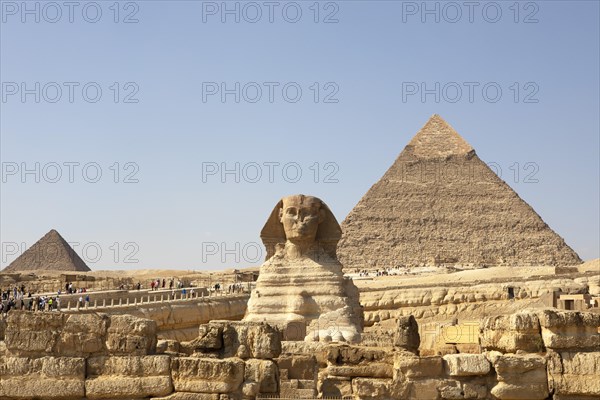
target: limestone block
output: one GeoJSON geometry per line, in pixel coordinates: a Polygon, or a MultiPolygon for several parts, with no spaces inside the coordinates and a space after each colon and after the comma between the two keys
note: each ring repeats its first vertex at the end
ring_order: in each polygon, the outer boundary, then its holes
{"type": "Polygon", "coordinates": [[[600,365],[600,352],[564,352],[559,355],[555,353],[555,357],[549,361],[548,372],[550,381],[556,395],[569,396],[591,396],[600,397],[600,365]],[[555,361],[553,365],[551,361],[555,361]]]}
{"type": "Polygon", "coordinates": [[[542,356],[531,354],[518,355],[514,354],[506,354],[497,358],[494,365],[497,375],[498,384],[492,388],[491,394],[500,399],[526,399],[531,400],[542,399],[546,399],[549,393],[547,376],[546,371],[546,359],[542,356]]]}
{"type": "Polygon", "coordinates": [[[438,356],[424,357],[420,357],[408,352],[401,353],[396,353],[394,359],[394,380],[413,380],[416,378],[441,377],[443,373],[443,368],[442,357],[438,356]]]}
{"type": "Polygon", "coordinates": [[[29,356],[42,356],[49,355],[78,357],[105,353],[106,349],[104,343],[107,331],[108,319],[107,315],[94,313],[86,314],[38,313],[22,311],[14,311],[9,314],[6,336],[7,349],[14,355],[29,356]]]}
{"type": "MultiPolygon", "coordinates": [[[[244,322],[218,321],[222,325],[223,339],[223,353],[224,357],[239,357],[244,359],[251,358],[270,359],[277,358],[281,352],[281,332],[274,327],[265,323],[257,322],[244,322]]],[[[216,325],[216,321],[210,323],[216,325]]]]}
{"type": "Polygon", "coordinates": [[[157,341],[157,329],[156,322],[146,319],[135,317],[131,315],[110,315],[110,323],[107,332],[106,346],[110,354],[121,355],[145,355],[155,353],[157,341]]]}
{"type": "Polygon", "coordinates": [[[359,346],[341,345],[330,345],[328,348],[329,353],[328,360],[333,363],[337,361],[342,364],[359,364],[375,362],[388,362],[391,364],[393,361],[393,356],[388,350],[379,348],[368,348],[359,346]]]}
{"type": "Polygon", "coordinates": [[[156,353],[159,354],[175,354],[180,352],[180,344],[178,341],[172,340],[158,340],[157,342],[156,353]]]}
{"type": "Polygon", "coordinates": [[[451,376],[469,376],[486,375],[490,372],[491,366],[488,360],[481,354],[455,354],[451,355],[447,355],[443,356],[445,363],[447,373],[451,376]]]}
{"type": "Polygon", "coordinates": [[[481,332],[480,337],[482,347],[489,350],[496,350],[508,353],[513,353],[519,350],[530,352],[539,352],[543,351],[543,345],[542,338],[540,334],[540,323],[537,315],[532,313],[517,313],[512,315],[500,316],[494,316],[485,318],[480,325],[481,332]]]}
{"type": "Polygon", "coordinates": [[[204,324],[199,326],[199,334],[198,339],[194,341],[197,347],[201,349],[210,350],[218,350],[222,348],[223,344],[223,327],[218,325],[204,324]]]}
{"type": "Polygon", "coordinates": [[[370,364],[358,365],[344,365],[338,366],[334,365],[327,367],[328,374],[332,376],[349,377],[360,377],[383,378],[393,378],[393,364],[377,363],[368,363],[370,364]]]}
{"type": "Polygon", "coordinates": [[[442,399],[449,399],[456,400],[465,398],[461,383],[455,380],[444,380],[438,383],[438,388],[440,395],[442,399]]]}
{"type": "Polygon", "coordinates": [[[350,378],[340,377],[334,377],[326,376],[319,380],[319,391],[323,398],[332,397],[338,398],[346,396],[352,396],[352,381],[350,378]]]}
{"type": "Polygon", "coordinates": [[[5,397],[11,399],[30,399],[34,398],[53,399],[81,399],[85,394],[84,380],[85,376],[85,362],[84,358],[52,357],[33,358],[5,357],[0,368],[0,397],[5,397]]]}
{"type": "Polygon", "coordinates": [[[244,380],[244,385],[247,389],[243,390],[245,395],[252,396],[261,393],[276,393],[278,389],[278,385],[279,377],[277,365],[271,360],[250,359],[245,361],[244,380]]]}
{"type": "Polygon", "coordinates": [[[201,393],[181,392],[177,392],[164,397],[153,397],[152,400],[220,400],[220,395],[217,393],[201,393]]]}
{"type": "Polygon", "coordinates": [[[407,384],[394,381],[390,379],[357,378],[356,378],[352,380],[352,391],[356,399],[381,399],[379,400],[406,398],[409,388],[407,384]]]}
{"type": "Polygon", "coordinates": [[[315,380],[317,379],[318,369],[317,361],[315,356],[305,355],[287,355],[278,357],[276,360],[279,370],[285,370],[289,379],[315,380]]]}
{"type": "Polygon", "coordinates": [[[200,393],[229,393],[239,389],[244,379],[244,361],[238,358],[218,359],[202,358],[180,357],[172,360],[171,365],[171,369],[174,387],[176,391],[200,393]]]}
{"type": "Polygon", "coordinates": [[[487,387],[485,383],[465,382],[463,385],[464,399],[487,399],[487,387]]]}
{"type": "Polygon", "coordinates": [[[421,400],[435,400],[440,398],[440,394],[438,390],[439,380],[433,379],[423,379],[411,383],[410,388],[410,399],[421,400]]]}
{"type": "Polygon", "coordinates": [[[57,343],[65,321],[66,315],[58,313],[38,313],[14,310],[8,314],[7,325],[5,333],[5,341],[8,352],[14,355],[25,356],[43,356],[52,355],[57,343]]]}
{"type": "Polygon", "coordinates": [[[88,378],[85,383],[86,396],[91,399],[112,399],[154,396],[164,396],[170,394],[173,390],[170,372],[170,357],[165,355],[155,356],[127,356],[95,357],[87,359],[87,374],[88,378]]]}
{"type": "Polygon", "coordinates": [[[600,334],[597,329],[600,325],[600,314],[587,312],[562,311],[550,310],[544,310],[538,313],[540,321],[544,345],[548,348],[559,351],[567,350],[571,350],[581,351],[587,349],[594,351],[600,347],[600,334]]]}
{"type": "Polygon", "coordinates": [[[420,343],[419,327],[413,315],[403,316],[398,318],[397,325],[397,329],[394,335],[393,345],[395,346],[404,348],[410,351],[417,351],[419,347],[420,343]]]}
{"type": "Polygon", "coordinates": [[[109,319],[108,315],[102,314],[72,314],[67,316],[55,350],[55,354],[71,356],[88,356],[94,354],[106,353],[105,341],[109,319]]]}

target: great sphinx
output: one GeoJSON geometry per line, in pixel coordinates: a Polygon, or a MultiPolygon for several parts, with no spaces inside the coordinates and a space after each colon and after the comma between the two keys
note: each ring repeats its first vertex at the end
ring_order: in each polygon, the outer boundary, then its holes
{"type": "Polygon", "coordinates": [[[336,255],[337,244],[341,237],[341,229],[333,214],[325,203],[316,197],[301,195],[293,195],[281,199],[275,206],[261,232],[261,238],[267,250],[266,260],[260,268],[260,272],[255,289],[252,293],[244,321],[262,321],[281,326],[303,325],[304,329],[302,335],[305,341],[333,341],[359,343],[363,325],[363,313],[359,301],[359,292],[351,279],[344,277],[341,264],[336,255]]]}

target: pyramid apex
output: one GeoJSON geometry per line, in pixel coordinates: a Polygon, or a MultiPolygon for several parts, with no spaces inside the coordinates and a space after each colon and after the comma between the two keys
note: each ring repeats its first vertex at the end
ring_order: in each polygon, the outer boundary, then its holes
{"type": "Polygon", "coordinates": [[[455,156],[466,155],[475,151],[471,145],[463,138],[438,114],[433,114],[417,134],[411,140],[405,150],[409,151],[414,156],[420,159],[425,159],[446,158],[450,156],[455,156]]]}

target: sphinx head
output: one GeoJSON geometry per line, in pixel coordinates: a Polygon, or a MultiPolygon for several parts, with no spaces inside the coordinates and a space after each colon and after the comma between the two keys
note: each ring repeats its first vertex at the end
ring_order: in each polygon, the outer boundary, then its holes
{"type": "Polygon", "coordinates": [[[302,195],[293,195],[282,198],[276,205],[261,232],[261,237],[267,250],[267,259],[274,255],[276,246],[288,242],[305,247],[317,243],[331,256],[335,258],[335,249],[341,236],[341,229],[337,221],[325,203],[317,197],[302,195]]]}
{"type": "Polygon", "coordinates": [[[282,206],[279,210],[279,219],[283,227],[285,234],[287,240],[296,243],[312,243],[315,241],[319,226],[324,221],[324,211],[321,209],[322,201],[315,197],[300,195],[294,195],[282,198],[282,206]]]}

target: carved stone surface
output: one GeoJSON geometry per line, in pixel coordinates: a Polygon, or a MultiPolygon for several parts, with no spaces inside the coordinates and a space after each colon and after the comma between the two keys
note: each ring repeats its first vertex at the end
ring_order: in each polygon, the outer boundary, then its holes
{"type": "Polygon", "coordinates": [[[358,290],[351,280],[344,278],[341,265],[336,256],[336,246],[341,234],[341,230],[335,218],[325,203],[315,197],[299,195],[283,198],[275,207],[261,233],[261,237],[267,249],[268,260],[261,266],[256,288],[249,301],[245,321],[264,321],[286,327],[290,324],[303,324],[306,328],[306,341],[324,341],[359,342],[362,329],[362,310],[360,306],[358,290]]]}

